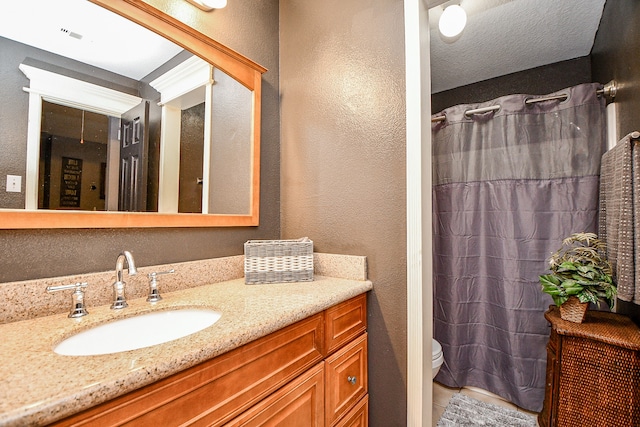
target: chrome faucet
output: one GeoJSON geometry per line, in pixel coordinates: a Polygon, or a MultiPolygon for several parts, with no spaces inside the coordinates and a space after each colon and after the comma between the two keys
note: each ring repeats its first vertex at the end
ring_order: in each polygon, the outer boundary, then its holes
{"type": "Polygon", "coordinates": [[[49,286],[45,289],[50,293],[65,290],[69,290],[73,289],[72,299],[73,303],[71,311],[68,316],[70,318],[78,318],[89,314],[85,307],[84,294],[84,289],[89,285],[85,282],[83,283],[78,283],[66,285],[49,286]]]}
{"type": "Polygon", "coordinates": [[[171,274],[175,272],[173,268],[169,270],[161,272],[153,272],[147,275],[149,279],[149,288],[150,288],[148,296],[146,300],[148,302],[154,303],[163,300],[159,293],[158,289],[157,278],[158,275],[171,274]]]}
{"type": "Polygon", "coordinates": [[[128,305],[126,301],[125,290],[126,283],[124,282],[123,277],[124,261],[126,260],[128,268],[128,274],[132,276],[137,274],[137,271],[132,254],[128,251],[123,251],[118,256],[116,262],[116,280],[113,284],[114,295],[113,302],[110,308],[113,309],[121,309],[127,307],[128,305]]]}

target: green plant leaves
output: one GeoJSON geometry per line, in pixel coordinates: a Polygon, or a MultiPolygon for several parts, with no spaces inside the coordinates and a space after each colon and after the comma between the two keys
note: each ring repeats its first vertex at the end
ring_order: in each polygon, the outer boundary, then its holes
{"type": "Polygon", "coordinates": [[[608,305],[612,308],[617,292],[613,278],[611,266],[604,254],[606,246],[594,233],[575,233],[563,240],[563,246],[551,256],[549,263],[551,274],[539,276],[542,290],[553,298],[555,304],[559,306],[567,300],[569,296],[577,296],[581,302],[589,302],[597,304],[602,300],[606,301],[608,305]]]}
{"type": "Polygon", "coordinates": [[[562,282],[561,286],[564,290],[566,295],[578,295],[584,288],[585,287],[578,282],[574,280],[570,279],[563,282],[562,282]]]}
{"type": "Polygon", "coordinates": [[[555,268],[556,272],[561,273],[559,272],[574,271],[578,271],[578,266],[572,261],[563,261],[555,268]]]}
{"type": "Polygon", "coordinates": [[[539,276],[539,278],[544,290],[545,286],[545,285],[549,287],[555,287],[559,286],[562,282],[554,275],[543,275],[539,276]]]}
{"type": "Polygon", "coordinates": [[[539,278],[542,287],[542,291],[550,295],[557,306],[561,305],[564,302],[568,299],[568,295],[566,289],[562,287],[562,282],[557,276],[553,275],[540,275],[539,278]]]}
{"type": "Polygon", "coordinates": [[[582,265],[577,268],[580,275],[589,279],[593,280],[600,276],[601,274],[596,268],[590,265],[582,265]]]}

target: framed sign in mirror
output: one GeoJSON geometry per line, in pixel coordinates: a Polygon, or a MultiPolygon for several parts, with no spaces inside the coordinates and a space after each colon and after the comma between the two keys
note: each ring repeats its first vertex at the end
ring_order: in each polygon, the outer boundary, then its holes
{"type": "Polygon", "coordinates": [[[3,78],[0,94],[14,105],[11,113],[0,118],[4,136],[0,141],[0,169],[13,176],[23,176],[20,192],[0,191],[0,228],[76,228],[256,226],[259,222],[261,85],[265,68],[141,0],[69,0],[64,2],[39,1],[36,15],[19,11],[20,5],[0,19],[0,47],[6,60],[0,65],[3,78]],[[63,39],[55,39],[46,29],[53,24],[63,39]],[[112,29],[109,35],[94,35],[91,28],[112,29]],[[116,47],[114,54],[103,53],[101,39],[106,37],[105,49],[116,47]],[[44,41],[34,36],[33,24],[42,30],[44,41]],[[130,41],[117,40],[117,34],[126,34],[130,41]],[[28,15],[28,23],[18,21],[28,15]],[[72,16],[83,17],[73,22],[72,16]]]}

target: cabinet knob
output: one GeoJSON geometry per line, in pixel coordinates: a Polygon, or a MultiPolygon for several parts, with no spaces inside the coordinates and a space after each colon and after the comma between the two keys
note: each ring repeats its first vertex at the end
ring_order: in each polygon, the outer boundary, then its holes
{"type": "Polygon", "coordinates": [[[347,380],[350,384],[355,385],[357,381],[357,377],[355,376],[348,376],[347,380]]]}

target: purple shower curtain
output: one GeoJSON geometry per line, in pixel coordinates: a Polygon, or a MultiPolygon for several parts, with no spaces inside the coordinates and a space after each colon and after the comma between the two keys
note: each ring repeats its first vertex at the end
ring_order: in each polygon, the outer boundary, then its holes
{"type": "Polygon", "coordinates": [[[547,259],[565,237],[574,232],[597,231],[598,191],[600,160],[605,148],[605,101],[595,93],[602,86],[594,83],[576,86],[553,94],[568,94],[566,99],[525,104],[526,99],[540,96],[510,95],[480,104],[455,106],[433,116],[446,115],[446,120],[432,125],[433,142],[434,338],[442,344],[445,363],[435,380],[451,387],[474,386],[493,392],[527,410],[540,411],[544,397],[546,353],[549,329],[542,313],[553,303],[549,296],[541,292],[537,276],[548,271],[547,259]],[[466,110],[498,105],[500,110],[465,116],[466,110]]]}

